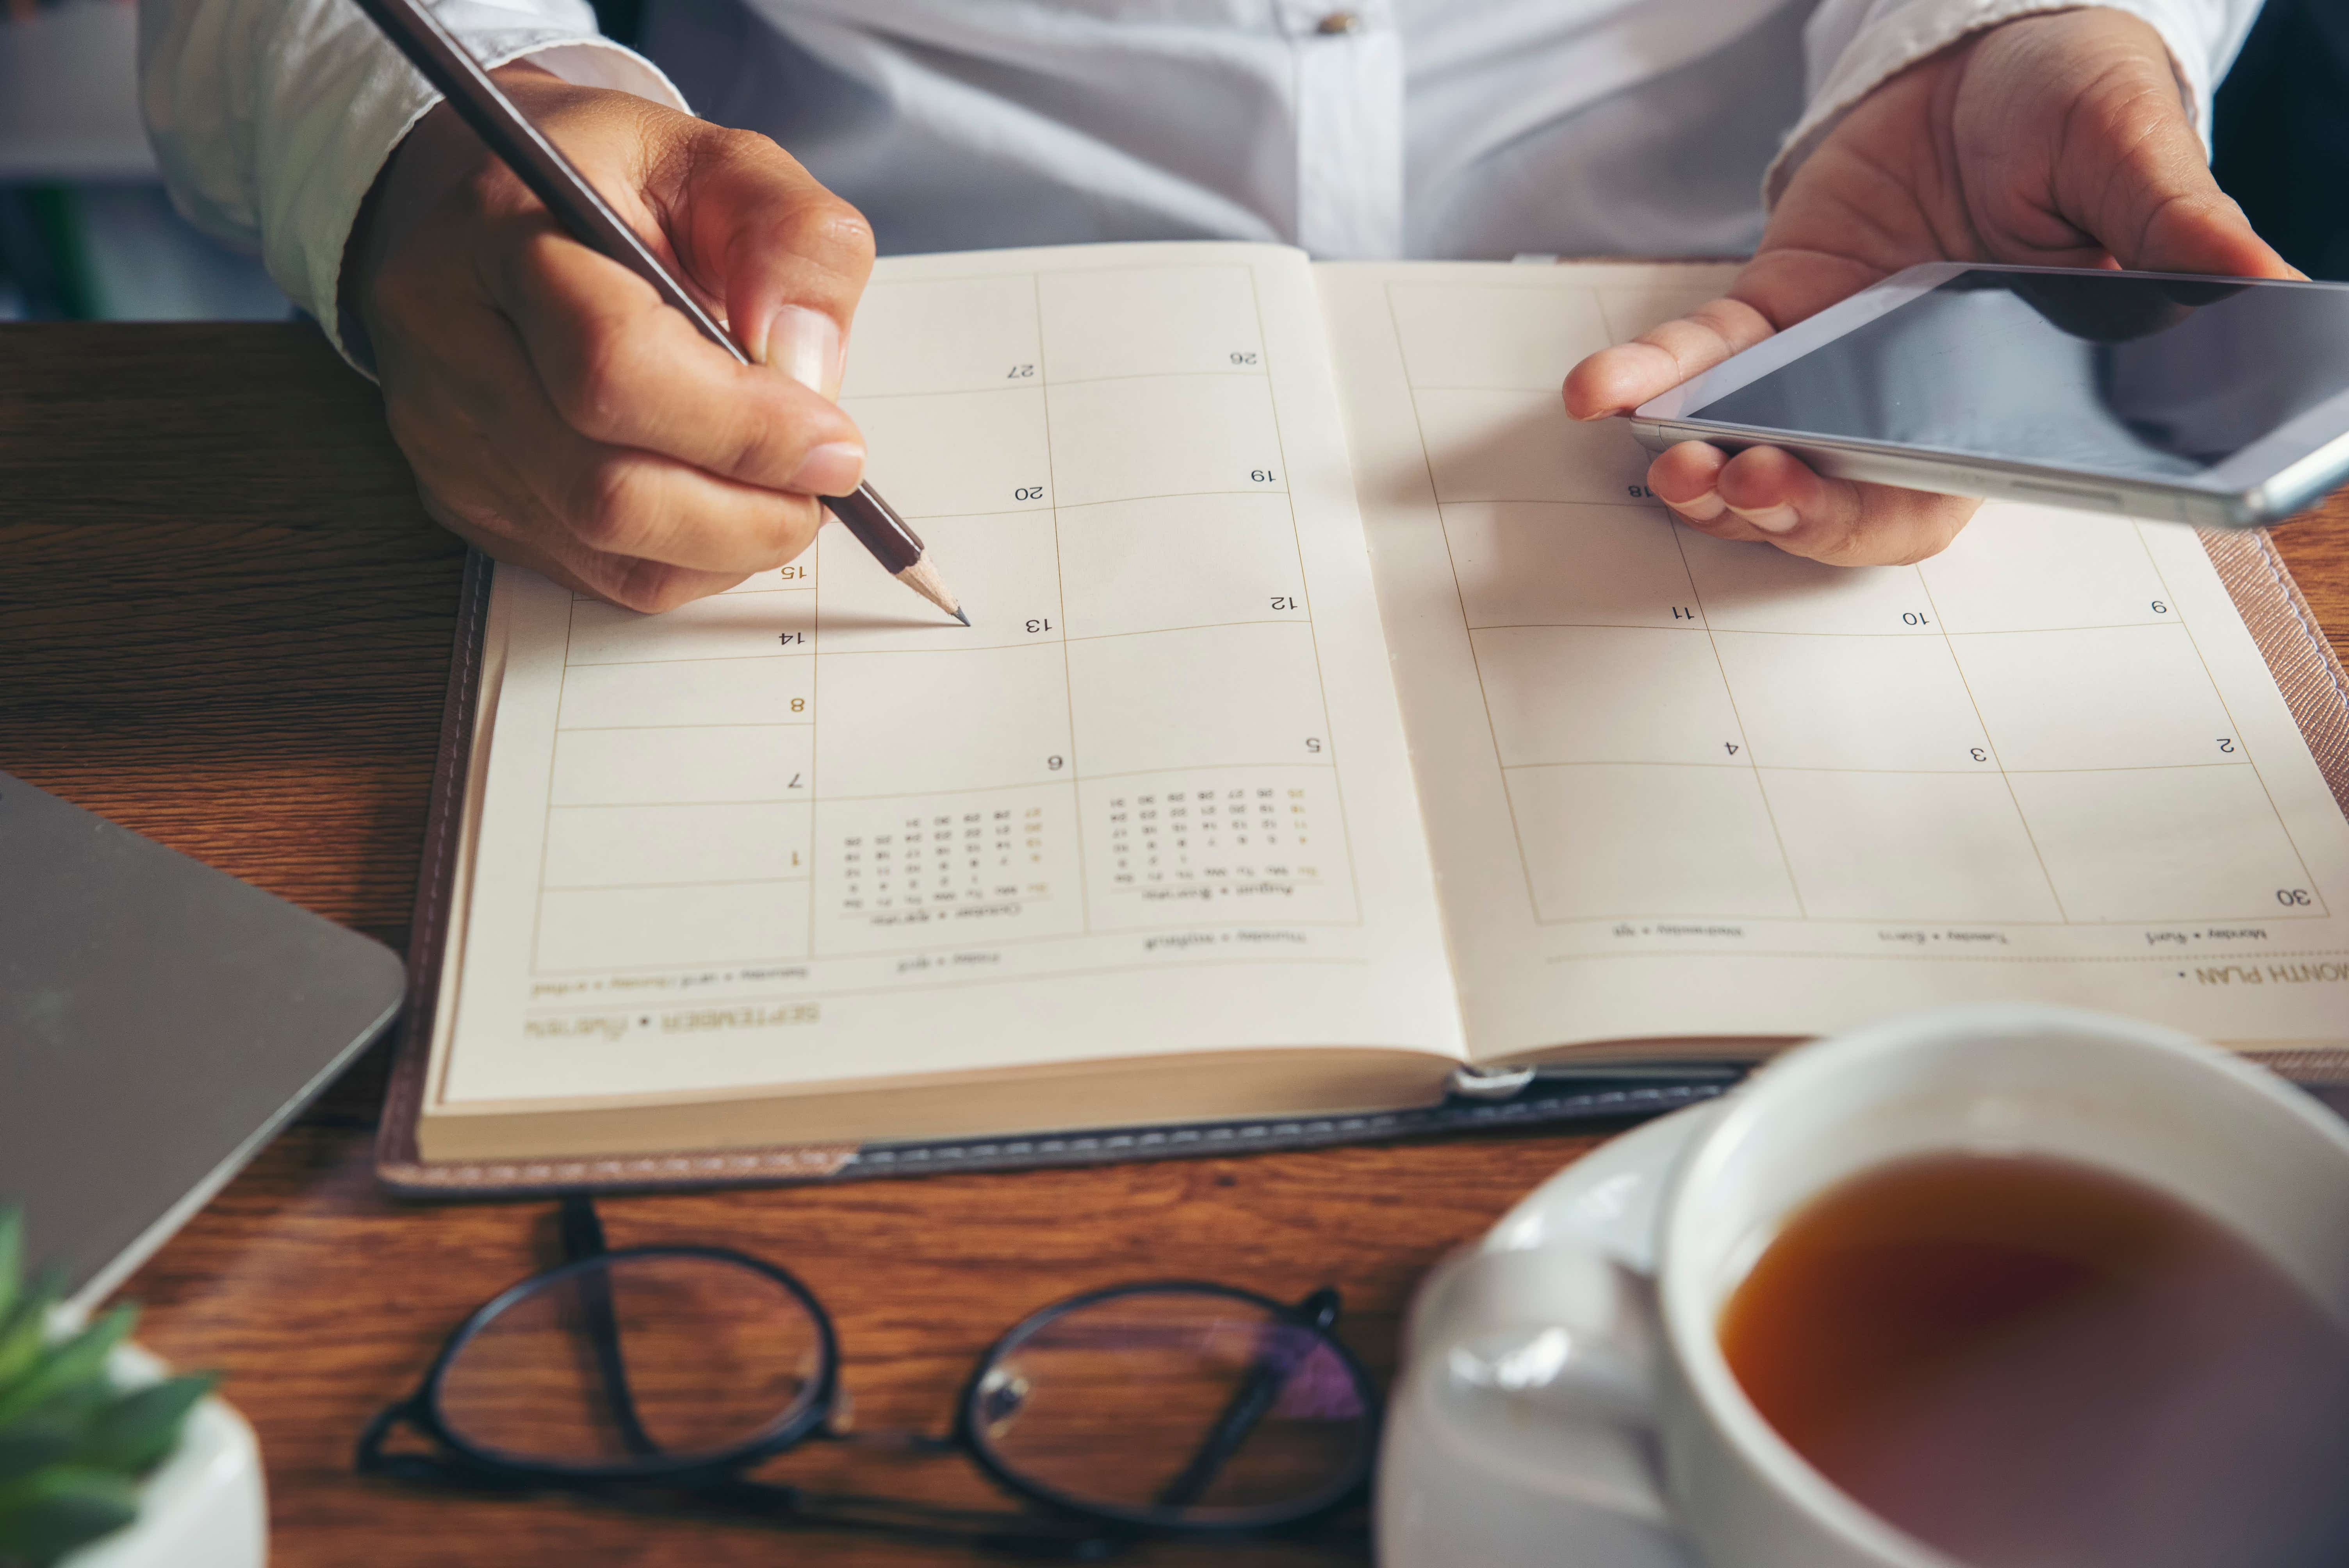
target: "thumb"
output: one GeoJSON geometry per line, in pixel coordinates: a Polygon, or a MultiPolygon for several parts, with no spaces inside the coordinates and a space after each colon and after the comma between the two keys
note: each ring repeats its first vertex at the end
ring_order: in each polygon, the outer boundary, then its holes
{"type": "Polygon", "coordinates": [[[2223,192],[2205,168],[2199,177],[2171,191],[2147,191],[2137,204],[2140,209],[2115,232],[2098,235],[2121,266],[2136,270],[2272,278],[2305,277],[2256,233],[2238,203],[2223,192]]]}
{"type": "Polygon", "coordinates": [[[2074,210],[2088,214],[2088,230],[2122,267],[2135,270],[2295,279],[2303,276],[2256,233],[2240,206],[2219,187],[2175,88],[2165,82],[2168,90],[2095,116],[2092,121],[2112,151],[2110,160],[2069,158],[2058,180],[2069,173],[2089,186],[2074,210]]]}
{"type": "Polygon", "coordinates": [[[771,139],[753,133],[698,125],[672,200],[690,270],[723,302],[730,331],[753,362],[772,366],[828,397],[837,393],[847,332],[874,260],[874,236],[861,212],[828,191],[771,139]]]}

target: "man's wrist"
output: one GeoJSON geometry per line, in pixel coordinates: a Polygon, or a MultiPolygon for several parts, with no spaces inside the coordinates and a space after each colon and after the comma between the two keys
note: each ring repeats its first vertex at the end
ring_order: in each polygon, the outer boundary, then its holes
{"type": "Polygon", "coordinates": [[[1975,45],[1991,33],[2021,23],[2044,21],[2066,13],[2100,9],[2117,11],[2147,24],[2163,46],[2191,116],[2199,117],[2198,87],[2185,63],[2174,28],[2164,24],[2170,0],[1907,0],[1838,41],[1825,39],[1825,57],[1815,53],[1808,62],[1812,100],[1764,173],[1763,190],[1764,207],[1774,209],[1797,170],[1857,105],[1897,76],[1958,47],[1975,45]]]}
{"type": "MultiPolygon", "coordinates": [[[[389,249],[451,188],[495,158],[445,100],[423,115],[387,158],[361,202],[347,238],[338,284],[337,308],[345,354],[363,369],[372,372],[376,362],[366,307],[374,278],[389,249]]],[[[488,73],[512,97],[529,98],[543,85],[559,85],[562,80],[528,59],[502,65],[488,73]]]]}
{"type": "MultiPolygon", "coordinates": [[[[398,194],[416,183],[399,166],[438,161],[424,151],[451,142],[467,146],[476,163],[489,154],[356,11],[350,22],[369,36],[359,54],[368,64],[355,106],[313,136],[322,165],[348,170],[313,178],[304,184],[300,211],[269,238],[272,270],[297,302],[316,314],[346,359],[372,377],[375,361],[363,320],[375,261],[429,203],[409,206],[398,194]]],[[[618,93],[681,112],[690,112],[683,97],[657,67],[617,43],[575,30],[527,26],[461,32],[466,46],[519,100],[562,89],[618,93]]],[[[429,185],[435,196],[448,188],[446,181],[429,185]]]]}

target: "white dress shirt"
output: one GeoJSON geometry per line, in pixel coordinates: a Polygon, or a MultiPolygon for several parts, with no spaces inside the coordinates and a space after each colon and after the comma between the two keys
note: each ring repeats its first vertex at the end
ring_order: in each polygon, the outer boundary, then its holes
{"type": "MultiPolygon", "coordinates": [[[[526,58],[574,82],[617,88],[771,135],[872,221],[883,253],[1024,243],[1197,237],[1284,241],[1330,257],[1504,257],[1521,252],[1654,256],[1743,254],[1757,241],[1768,194],[1842,112],[1890,74],[1976,29],[2075,0],[650,0],[641,56],[596,36],[586,0],[429,0],[485,65],[526,58]]],[[[141,104],[175,201],[207,232],[261,252],[274,279],[340,341],[335,302],[346,237],[382,162],[436,97],[347,0],[141,0],[141,104]]],[[[2255,16],[2259,0],[2107,0],[2159,30],[2201,127],[2214,86],[2255,16]]]]}

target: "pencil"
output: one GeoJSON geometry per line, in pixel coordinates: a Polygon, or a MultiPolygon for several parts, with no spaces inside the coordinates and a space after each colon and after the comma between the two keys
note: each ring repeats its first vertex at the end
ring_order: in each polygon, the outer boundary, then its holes
{"type": "MultiPolygon", "coordinates": [[[[731,336],[686,292],[568,160],[535,129],[456,38],[414,0],[356,0],[361,9],[444,98],[496,156],[505,162],[579,242],[629,268],[690,320],[704,335],[745,366],[751,361],[731,336]]],[[[970,620],[931,562],[919,536],[865,483],[850,495],[820,499],[893,576],[967,626],[970,620]]]]}

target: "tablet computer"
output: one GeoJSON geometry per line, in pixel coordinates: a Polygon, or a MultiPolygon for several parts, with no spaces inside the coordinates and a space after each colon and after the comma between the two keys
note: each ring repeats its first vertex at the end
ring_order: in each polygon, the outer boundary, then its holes
{"type": "Polygon", "coordinates": [[[1692,438],[1729,449],[1768,444],[1797,454],[1821,474],[1961,495],[1995,497],[2220,526],[2251,526],[2289,516],[2349,477],[2349,284],[1939,262],[1909,268],[1762,341],[1639,407],[1633,434],[1653,450],[1692,438]]]}

